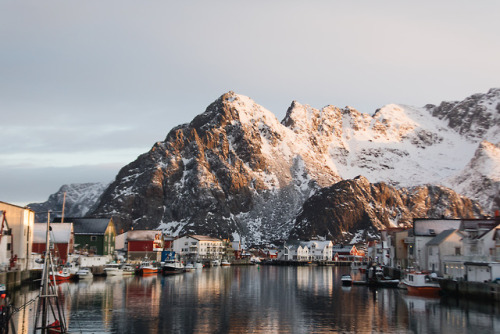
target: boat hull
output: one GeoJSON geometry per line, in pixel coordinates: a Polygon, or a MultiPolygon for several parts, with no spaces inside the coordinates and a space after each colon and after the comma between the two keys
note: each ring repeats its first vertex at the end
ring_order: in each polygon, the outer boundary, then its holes
{"type": "Polygon", "coordinates": [[[409,295],[427,297],[439,297],[440,293],[440,287],[438,286],[414,286],[406,284],[405,283],[409,295]]]}

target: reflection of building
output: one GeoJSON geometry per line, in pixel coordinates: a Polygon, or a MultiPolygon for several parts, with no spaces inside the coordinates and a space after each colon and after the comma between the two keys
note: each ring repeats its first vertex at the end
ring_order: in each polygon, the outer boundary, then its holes
{"type": "Polygon", "coordinates": [[[198,259],[221,259],[225,254],[225,250],[223,243],[220,239],[214,238],[208,236],[194,235],[187,235],[174,240],[173,249],[179,256],[188,257],[198,259]]]}
{"type": "MultiPolygon", "coordinates": [[[[49,234],[51,252],[53,259],[60,260],[63,264],[67,262],[69,254],[74,252],[73,223],[56,223],[50,225],[51,227],[49,234]]],[[[34,223],[34,233],[32,251],[34,253],[43,254],[46,250],[46,239],[47,223],[34,223]]]]}
{"type": "Polygon", "coordinates": [[[161,252],[163,249],[163,236],[161,231],[149,230],[133,230],[127,232],[126,242],[127,246],[127,257],[129,261],[139,261],[147,258],[152,261],[161,261],[161,252]]]}
{"type": "MultiPolygon", "coordinates": [[[[6,249],[8,254],[10,252],[8,267],[11,269],[24,270],[29,269],[28,265],[30,258],[32,247],[33,233],[33,229],[35,218],[35,212],[25,207],[21,207],[9,204],[4,202],[0,202],[0,211],[4,212],[5,219],[8,223],[11,243],[10,249],[6,249]]],[[[1,243],[5,241],[2,233],[1,243]]],[[[5,240],[9,240],[8,236],[5,240]]]]}

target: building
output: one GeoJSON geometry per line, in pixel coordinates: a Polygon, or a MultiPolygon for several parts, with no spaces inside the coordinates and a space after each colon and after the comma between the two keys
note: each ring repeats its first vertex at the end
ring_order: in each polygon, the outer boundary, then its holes
{"type": "Polygon", "coordinates": [[[137,262],[146,259],[150,261],[161,261],[161,255],[164,248],[163,241],[163,234],[161,231],[153,230],[132,230],[127,232],[126,243],[128,261],[133,262],[137,262]]]}
{"type": "MultiPolygon", "coordinates": [[[[9,269],[23,271],[29,269],[29,265],[32,251],[33,233],[33,228],[35,220],[35,212],[26,207],[22,207],[10,204],[4,202],[0,202],[0,209],[3,213],[4,219],[8,224],[10,236],[10,256],[8,254],[9,262],[9,269]]],[[[7,242],[8,238],[5,241],[3,237],[1,239],[2,242],[7,242]]]]}
{"type": "MultiPolygon", "coordinates": [[[[49,232],[50,247],[52,256],[54,263],[64,264],[68,261],[69,255],[74,252],[74,246],[73,223],[53,223],[49,232]]],[[[47,223],[34,223],[34,232],[32,250],[33,253],[43,254],[46,250],[46,241],[47,223]]]]}
{"type": "Polygon", "coordinates": [[[460,255],[462,252],[462,241],[463,235],[459,230],[451,229],[442,232],[432,239],[426,244],[427,248],[427,267],[425,269],[435,273],[439,276],[442,276],[445,271],[444,266],[444,260],[447,256],[454,255],[460,255]]]}
{"type": "Polygon", "coordinates": [[[0,211],[0,272],[7,271],[9,270],[11,258],[13,257],[12,250],[12,242],[10,233],[10,229],[4,211],[0,211]]]}
{"type": "Polygon", "coordinates": [[[226,250],[223,244],[223,241],[219,239],[200,235],[186,235],[174,240],[173,249],[175,253],[182,257],[195,260],[212,260],[216,259],[221,260],[225,254],[226,250]]]}
{"type": "Polygon", "coordinates": [[[415,268],[423,270],[423,269],[428,268],[427,257],[427,243],[441,233],[446,230],[454,229],[455,230],[459,229],[461,223],[461,219],[414,219],[413,223],[413,227],[405,241],[408,248],[408,265],[415,268]]]}
{"type": "Polygon", "coordinates": [[[362,252],[358,251],[358,250],[355,245],[343,245],[339,244],[341,245],[333,245],[333,261],[337,262],[348,261],[359,261],[366,255],[362,252]]]}
{"type": "MultiPolygon", "coordinates": [[[[109,256],[114,256],[115,250],[115,244],[116,230],[112,218],[65,218],[64,221],[73,223],[75,250],[78,250],[82,254],[109,256]]],[[[55,218],[54,222],[60,222],[62,218],[55,218]]]]}

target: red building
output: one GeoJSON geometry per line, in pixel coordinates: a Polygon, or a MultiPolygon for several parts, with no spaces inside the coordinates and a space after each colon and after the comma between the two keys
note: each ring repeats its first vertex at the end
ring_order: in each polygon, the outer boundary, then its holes
{"type": "Polygon", "coordinates": [[[161,252],[163,251],[164,247],[163,233],[161,231],[143,230],[133,230],[127,232],[126,242],[127,248],[127,256],[129,261],[140,261],[146,258],[151,261],[161,261],[161,252]]]}
{"type": "MultiPolygon", "coordinates": [[[[74,242],[73,223],[55,223],[50,225],[51,229],[49,233],[50,242],[52,246],[51,251],[53,259],[61,264],[63,264],[67,262],[69,254],[74,253],[74,242]]],[[[32,250],[33,253],[43,254],[46,250],[46,239],[47,223],[35,223],[34,228],[32,250]]]]}

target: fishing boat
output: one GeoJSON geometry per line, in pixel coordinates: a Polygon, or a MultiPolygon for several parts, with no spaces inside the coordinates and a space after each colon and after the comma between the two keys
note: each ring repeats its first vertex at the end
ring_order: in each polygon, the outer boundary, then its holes
{"type": "Polygon", "coordinates": [[[107,276],[121,276],[123,275],[123,271],[120,264],[114,263],[108,263],[104,268],[104,272],[106,275],[107,276]]]}
{"type": "Polygon", "coordinates": [[[81,268],[76,274],[79,280],[80,279],[92,279],[93,277],[92,270],[91,272],[90,268],[81,268]]]}
{"type": "Polygon", "coordinates": [[[159,268],[154,264],[150,261],[142,261],[138,269],[137,273],[142,276],[147,275],[156,274],[159,272],[159,268]]]}
{"type": "Polygon", "coordinates": [[[341,282],[343,286],[351,286],[353,281],[352,277],[350,276],[352,275],[342,275],[341,278],[341,282]]]}
{"type": "Polygon", "coordinates": [[[76,278],[76,274],[71,274],[69,270],[65,268],[61,268],[60,270],[52,271],[50,273],[50,280],[53,281],[57,283],[66,282],[76,278]]]}
{"type": "Polygon", "coordinates": [[[428,297],[438,297],[441,289],[439,283],[436,279],[437,275],[434,273],[425,272],[411,271],[404,274],[403,282],[407,289],[409,295],[428,297]]]}
{"type": "Polygon", "coordinates": [[[180,261],[176,260],[169,260],[164,263],[162,267],[162,274],[165,275],[177,274],[181,273],[185,271],[185,267],[180,261]]]}

